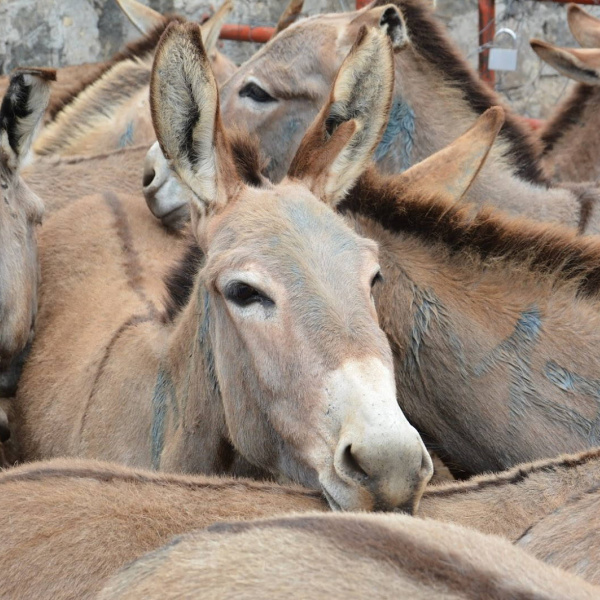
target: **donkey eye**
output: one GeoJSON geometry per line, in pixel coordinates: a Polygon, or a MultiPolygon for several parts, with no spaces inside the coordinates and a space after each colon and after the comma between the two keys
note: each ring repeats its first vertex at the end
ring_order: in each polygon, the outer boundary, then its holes
{"type": "Polygon", "coordinates": [[[251,286],[241,282],[232,282],[226,287],[224,295],[226,299],[241,307],[247,307],[253,304],[260,304],[267,308],[271,308],[275,305],[274,301],[258,290],[251,286]]]}
{"type": "Polygon", "coordinates": [[[265,103],[276,102],[276,99],[267,92],[262,88],[253,82],[248,82],[239,92],[239,97],[247,97],[258,103],[265,103]]]}
{"type": "Polygon", "coordinates": [[[383,282],[383,277],[381,271],[378,271],[373,277],[371,281],[371,288],[372,288],[378,283],[383,282]]]}

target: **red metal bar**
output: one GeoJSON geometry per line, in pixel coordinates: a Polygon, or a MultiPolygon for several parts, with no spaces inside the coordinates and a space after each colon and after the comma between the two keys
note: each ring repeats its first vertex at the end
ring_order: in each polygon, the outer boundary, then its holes
{"type": "Polygon", "coordinates": [[[275,32],[275,27],[253,27],[249,25],[239,24],[227,24],[222,27],[220,34],[220,39],[249,42],[265,43],[269,41],[275,32]]]}
{"type": "Polygon", "coordinates": [[[600,4],[599,0],[533,0],[538,2],[545,1],[543,2],[563,3],[567,4],[568,3],[582,4],[591,5],[600,5],[600,4]]]}
{"type": "MultiPolygon", "coordinates": [[[[495,0],[478,0],[479,6],[479,44],[480,48],[486,44],[493,42],[495,34],[495,0]]],[[[494,72],[488,69],[489,48],[484,50],[479,52],[478,61],[479,74],[482,80],[486,82],[493,87],[495,83],[495,76],[494,72]]]]}
{"type": "Polygon", "coordinates": [[[359,10],[363,8],[369,4],[372,0],[356,0],[356,9],[359,10]]]}

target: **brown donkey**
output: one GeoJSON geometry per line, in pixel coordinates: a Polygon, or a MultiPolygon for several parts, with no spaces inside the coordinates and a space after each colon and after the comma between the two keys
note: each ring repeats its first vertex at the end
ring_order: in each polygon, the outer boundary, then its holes
{"type": "MultiPolygon", "coordinates": [[[[176,475],[129,469],[118,465],[89,461],[61,459],[17,467],[0,474],[0,562],[3,566],[3,594],[11,598],[86,598],[94,595],[110,575],[136,558],[165,544],[173,537],[220,522],[278,516],[292,512],[327,511],[328,507],[319,493],[300,488],[239,479],[176,475]]],[[[578,536],[585,531],[586,523],[594,523],[597,514],[582,512],[565,532],[565,522],[555,522],[557,536],[548,528],[560,513],[600,483],[600,450],[595,450],[579,455],[522,465],[507,472],[479,477],[472,481],[443,486],[427,487],[418,510],[419,516],[473,528],[487,534],[494,534],[523,545],[530,540],[530,551],[536,556],[600,585],[596,561],[575,561],[584,551],[594,558],[600,550],[600,529],[588,527],[586,544],[582,546],[578,536]],[[561,552],[549,557],[546,549],[562,544],[561,552]],[[539,548],[533,547],[533,541],[541,543],[539,548]]]]}
{"type": "MultiPolygon", "coordinates": [[[[154,52],[161,35],[171,21],[183,21],[177,17],[166,18],[145,7],[141,7],[155,15],[151,26],[146,28],[142,38],[129,45],[98,70],[91,72],[89,77],[82,79],[79,88],[72,89],[70,94],[56,110],[51,121],[40,133],[32,148],[37,156],[58,154],[64,156],[96,154],[130,146],[145,144],[149,146],[156,139],[152,123],[148,98],[154,52]]],[[[232,2],[228,0],[202,27],[203,35],[214,52],[221,26],[232,9],[232,2]]],[[[137,19],[133,0],[120,0],[119,4],[134,23],[139,26],[141,20],[137,19]]],[[[219,69],[218,65],[212,65],[221,83],[230,75],[229,67],[219,69]]]]}
{"type": "Polygon", "coordinates": [[[377,31],[363,32],[336,79],[331,101],[339,112],[329,121],[329,136],[313,149],[313,172],[275,187],[258,174],[247,145],[233,149],[224,130],[218,108],[218,93],[196,24],[172,24],[161,40],[154,65],[151,100],[158,140],[190,191],[195,239],[204,256],[196,260],[192,285],[180,311],[168,310],[164,317],[156,307],[153,265],[165,266],[164,250],[173,240],[148,216],[136,218],[139,201],[110,194],[77,202],[54,215],[43,231],[41,249],[43,284],[38,334],[16,398],[26,459],[64,455],[95,457],[164,470],[282,476],[322,490],[334,508],[414,508],[433,469],[417,432],[407,423],[396,401],[391,351],[377,320],[371,289],[380,280],[376,244],[357,235],[314,192],[331,204],[340,199],[364,169],[385,125],[393,81],[391,49],[386,37],[377,31]]]}
{"type": "Polygon", "coordinates": [[[242,523],[218,524],[201,531],[176,538],[164,547],[125,567],[98,596],[99,600],[147,600],[209,598],[289,598],[301,600],[320,598],[345,600],[373,597],[385,599],[408,598],[419,600],[469,600],[475,598],[506,600],[538,598],[548,600],[591,599],[599,597],[600,589],[564,571],[548,566],[505,541],[460,527],[398,515],[320,515],[310,514],[242,523]]]}
{"type": "Polygon", "coordinates": [[[543,146],[543,165],[555,181],[600,181],[600,20],[589,15],[581,8],[574,4],[569,6],[568,13],[569,26],[575,38],[586,49],[559,48],[540,40],[531,40],[531,47],[542,59],[564,75],[578,82],[568,98],[558,108],[539,133],[543,146]]]}
{"type": "MultiPolygon", "coordinates": [[[[27,344],[31,341],[38,304],[39,269],[36,236],[36,226],[41,222],[44,210],[42,202],[26,185],[20,175],[20,166],[27,153],[36,130],[40,123],[48,103],[50,82],[55,79],[55,71],[39,69],[20,69],[13,74],[10,85],[0,108],[0,381],[0,397],[13,394],[22,362],[22,354],[27,344]]],[[[0,438],[3,442],[7,434],[3,414],[0,426],[0,438]]]]}
{"type": "MultiPolygon", "coordinates": [[[[266,172],[273,180],[279,179],[285,174],[307,128],[327,98],[330,83],[362,24],[380,27],[389,34],[395,49],[395,87],[390,120],[375,156],[381,170],[388,173],[401,172],[443,148],[467,129],[488,108],[502,103],[499,97],[484,84],[461,56],[446,32],[437,21],[425,0],[377,0],[359,12],[315,16],[289,26],[242,66],[222,88],[223,115],[229,125],[246,127],[259,136],[262,150],[269,161],[266,172]]],[[[481,175],[466,194],[466,200],[478,205],[494,205],[515,215],[525,215],[537,220],[563,223],[584,232],[600,233],[600,211],[586,210],[590,203],[597,203],[598,190],[550,188],[539,162],[540,144],[511,111],[507,111],[506,121],[481,175]]],[[[153,197],[149,207],[157,216],[174,209],[172,176],[155,147],[147,162],[144,184],[153,197]]]]}

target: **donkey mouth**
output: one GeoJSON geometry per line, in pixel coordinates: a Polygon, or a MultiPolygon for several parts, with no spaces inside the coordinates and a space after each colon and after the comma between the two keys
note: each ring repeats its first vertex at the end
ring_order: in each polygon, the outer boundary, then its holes
{"type": "Polygon", "coordinates": [[[321,486],[323,494],[328,503],[330,507],[333,511],[341,511],[345,510],[343,508],[334,498],[327,490],[324,486],[321,486]]]}

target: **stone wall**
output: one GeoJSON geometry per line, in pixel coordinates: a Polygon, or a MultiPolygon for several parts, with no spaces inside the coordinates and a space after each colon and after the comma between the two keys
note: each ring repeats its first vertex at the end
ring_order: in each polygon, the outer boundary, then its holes
{"type": "MultiPolygon", "coordinates": [[[[114,0],[0,0],[0,73],[8,73],[18,65],[61,66],[107,59],[127,41],[135,39],[137,32],[127,21],[114,0]]],[[[498,75],[497,88],[518,111],[529,116],[545,116],[568,89],[569,82],[550,68],[542,66],[528,44],[529,37],[538,37],[563,45],[575,45],[568,31],[565,6],[531,0],[497,0],[497,27],[511,27],[519,36],[519,67],[516,73],[498,75]]],[[[437,11],[472,64],[477,64],[478,34],[477,0],[437,0],[437,11]]],[[[235,0],[235,10],[228,21],[261,25],[274,24],[289,0],[235,0]]],[[[197,19],[210,11],[220,0],[141,0],[163,13],[173,12],[197,19]]],[[[307,0],[304,7],[307,14],[352,9],[354,0],[307,0]]],[[[241,63],[256,50],[256,45],[222,41],[224,52],[241,63]]],[[[600,7],[591,7],[590,12],[600,16],[600,7]]]]}

